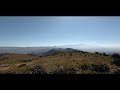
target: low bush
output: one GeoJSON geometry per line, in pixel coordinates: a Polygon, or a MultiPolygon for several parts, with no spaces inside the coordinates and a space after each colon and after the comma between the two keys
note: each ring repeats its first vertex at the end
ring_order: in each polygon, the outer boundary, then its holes
{"type": "Polygon", "coordinates": [[[0,57],[3,57],[4,55],[5,54],[0,54],[0,57]]]}
{"type": "Polygon", "coordinates": [[[0,61],[3,60],[10,59],[7,57],[2,57],[1,56],[0,61]]]}
{"type": "Polygon", "coordinates": [[[56,74],[76,74],[76,70],[73,68],[59,68],[55,70],[51,73],[56,74]]]}
{"type": "Polygon", "coordinates": [[[36,66],[32,69],[31,74],[47,74],[47,73],[44,68],[39,65],[36,66]]]}
{"type": "Polygon", "coordinates": [[[82,65],[80,68],[84,70],[86,70],[90,69],[90,65],[82,65]]]}
{"type": "Polygon", "coordinates": [[[105,64],[96,65],[92,64],[92,66],[91,70],[98,72],[109,72],[109,67],[105,64]]]}
{"type": "Polygon", "coordinates": [[[116,59],[111,63],[114,64],[120,67],[120,59],[116,59]]]}
{"type": "Polygon", "coordinates": [[[101,64],[95,65],[97,64],[92,64],[90,65],[82,65],[80,68],[84,70],[90,70],[98,72],[109,72],[110,69],[109,68],[106,64],[101,64]]]}
{"type": "Polygon", "coordinates": [[[120,55],[115,53],[111,55],[113,56],[112,57],[115,59],[120,59],[120,55]]]}
{"type": "Polygon", "coordinates": [[[33,60],[31,59],[22,59],[19,61],[24,62],[29,62],[33,60]]]}

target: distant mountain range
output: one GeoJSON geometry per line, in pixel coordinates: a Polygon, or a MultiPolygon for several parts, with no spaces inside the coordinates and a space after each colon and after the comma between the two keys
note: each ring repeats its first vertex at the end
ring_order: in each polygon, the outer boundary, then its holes
{"type": "Polygon", "coordinates": [[[116,47],[107,47],[98,45],[94,45],[82,44],[77,44],[75,45],[64,45],[56,47],[58,48],[71,48],[80,50],[90,52],[104,52],[110,54],[116,53],[120,54],[120,48],[116,47]]]}
{"type": "Polygon", "coordinates": [[[64,48],[66,49],[60,48],[54,48],[56,49],[52,49],[46,52],[40,54],[42,55],[46,55],[44,56],[54,54],[62,52],[83,52],[83,51],[75,49],[69,48],[64,48]]]}
{"type": "Polygon", "coordinates": [[[115,53],[116,53],[120,54],[120,48],[115,48],[105,47],[97,45],[91,45],[81,44],[77,44],[75,45],[67,45],[55,46],[51,47],[53,46],[49,47],[0,47],[0,53],[10,53],[25,54],[33,54],[37,55],[35,54],[41,55],[46,54],[46,55],[51,53],[62,52],[60,51],[65,52],[68,51],[66,52],[75,51],[83,51],[87,52],[85,51],[90,52],[105,52],[110,54],[115,53]]]}
{"type": "Polygon", "coordinates": [[[54,48],[52,47],[0,47],[0,53],[11,53],[24,54],[37,53],[46,52],[54,48]]]}

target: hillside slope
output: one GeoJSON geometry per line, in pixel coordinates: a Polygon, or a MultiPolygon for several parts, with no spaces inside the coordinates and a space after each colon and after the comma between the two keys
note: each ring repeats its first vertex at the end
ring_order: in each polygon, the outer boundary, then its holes
{"type": "Polygon", "coordinates": [[[72,51],[74,52],[59,52],[51,55],[45,56],[36,56],[28,54],[1,54],[0,57],[0,73],[3,74],[38,74],[115,74],[113,73],[118,72],[119,66],[116,65],[112,63],[114,60],[112,56],[106,56],[93,53],[77,52],[72,51]]]}

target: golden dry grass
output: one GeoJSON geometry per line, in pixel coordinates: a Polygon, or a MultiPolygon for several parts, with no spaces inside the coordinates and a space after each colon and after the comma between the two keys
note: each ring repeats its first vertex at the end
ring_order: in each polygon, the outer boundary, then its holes
{"type": "Polygon", "coordinates": [[[6,67],[2,67],[0,66],[0,73],[7,73],[24,74],[30,71],[34,66],[39,65],[43,67],[49,75],[52,71],[53,71],[59,68],[65,68],[63,67],[69,68],[73,68],[75,69],[77,74],[97,74],[97,72],[89,70],[86,70],[86,71],[79,68],[83,65],[100,64],[105,64],[110,68],[110,72],[107,73],[111,74],[115,72],[114,71],[118,68],[116,65],[110,63],[114,60],[113,59],[111,56],[105,56],[97,54],[91,53],[82,53],[74,52],[72,53],[60,53],[47,56],[41,57],[37,56],[33,56],[25,54],[6,54],[2,57],[0,57],[0,65],[6,64],[8,64],[8,66],[6,67]],[[30,59],[32,61],[24,62],[20,61],[23,59],[24,60],[30,59]],[[6,69],[3,68],[8,68],[6,69]]]}

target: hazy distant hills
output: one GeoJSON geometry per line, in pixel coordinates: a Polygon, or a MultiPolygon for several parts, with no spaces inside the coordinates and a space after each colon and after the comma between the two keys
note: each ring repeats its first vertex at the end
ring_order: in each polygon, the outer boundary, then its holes
{"type": "Polygon", "coordinates": [[[75,49],[70,48],[66,48],[52,47],[0,47],[0,53],[11,53],[22,54],[26,54],[39,55],[49,55],[61,52],[75,52],[73,51],[79,52],[83,52],[83,51],[75,49]]]}
{"type": "Polygon", "coordinates": [[[0,53],[11,53],[24,54],[37,53],[45,52],[50,50],[54,48],[52,47],[0,47],[0,53]]]}
{"type": "Polygon", "coordinates": [[[104,52],[112,54],[112,53],[116,53],[120,54],[120,48],[114,48],[106,47],[95,45],[90,45],[82,44],[79,44],[75,45],[64,45],[60,46],[46,47],[0,47],[0,53],[10,53],[25,54],[33,54],[37,55],[38,53],[38,55],[47,54],[45,55],[53,53],[59,52],[63,51],[61,52],[69,51],[67,52],[79,50],[83,51],[87,52],[85,51],[90,52],[104,52]]]}
{"type": "Polygon", "coordinates": [[[98,45],[93,45],[81,44],[77,44],[75,45],[69,45],[57,46],[60,48],[71,48],[80,50],[90,52],[105,52],[109,54],[117,53],[120,54],[120,48],[116,47],[106,47],[98,45]]]}
{"type": "Polygon", "coordinates": [[[46,55],[44,56],[54,54],[62,52],[83,52],[83,51],[75,49],[69,48],[64,48],[66,49],[60,48],[54,48],[56,49],[52,49],[46,52],[40,54],[42,55],[46,55]]]}

